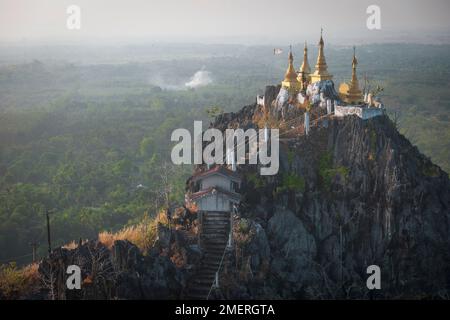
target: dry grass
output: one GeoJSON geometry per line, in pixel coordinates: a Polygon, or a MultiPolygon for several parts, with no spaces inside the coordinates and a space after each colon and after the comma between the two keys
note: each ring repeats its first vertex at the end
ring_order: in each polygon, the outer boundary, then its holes
{"type": "Polygon", "coordinates": [[[77,242],[73,240],[74,241],[69,242],[71,243],[66,244],[63,246],[62,247],[62,248],[70,250],[76,249],[78,246],[78,242],[77,242]]]}
{"type": "Polygon", "coordinates": [[[38,269],[39,265],[35,263],[28,265],[22,268],[18,268],[13,262],[9,264],[0,266],[0,295],[5,299],[19,299],[25,296],[33,290],[33,288],[36,288],[39,281],[39,274],[38,269]]]}
{"type": "Polygon", "coordinates": [[[106,231],[99,233],[98,240],[103,244],[109,248],[111,248],[116,240],[128,240],[139,248],[142,252],[146,252],[153,244],[156,239],[156,229],[159,222],[164,225],[168,225],[167,217],[164,212],[160,212],[156,217],[152,219],[147,217],[143,219],[143,221],[136,225],[126,227],[122,229],[115,233],[113,233],[106,231]]]}

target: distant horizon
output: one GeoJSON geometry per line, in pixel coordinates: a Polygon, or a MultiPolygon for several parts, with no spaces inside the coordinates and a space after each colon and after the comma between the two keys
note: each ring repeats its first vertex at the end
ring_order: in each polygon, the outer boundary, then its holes
{"type": "MultiPolygon", "coordinates": [[[[54,37],[11,39],[0,39],[0,46],[13,46],[17,45],[32,46],[50,45],[51,46],[67,45],[84,46],[94,46],[159,45],[157,44],[167,45],[171,44],[178,45],[185,45],[189,44],[200,45],[225,45],[272,46],[282,46],[307,42],[309,45],[316,46],[319,39],[318,35],[315,39],[311,36],[299,36],[270,38],[253,35],[248,35],[215,37],[211,36],[196,37],[174,36],[168,37],[157,36],[123,37],[97,37],[93,36],[79,37],[54,37]]],[[[327,45],[338,46],[384,44],[430,44],[441,45],[450,44],[450,29],[446,30],[431,30],[427,32],[410,34],[412,33],[405,31],[391,32],[386,36],[379,34],[375,36],[367,37],[363,35],[342,37],[328,36],[325,29],[323,37],[327,45]]]]}
{"type": "Polygon", "coordinates": [[[265,0],[217,0],[213,1],[199,0],[168,0],[164,1],[146,0],[129,0],[126,4],[121,1],[89,0],[49,0],[42,2],[31,0],[0,0],[0,44],[58,44],[62,43],[77,44],[132,44],[139,42],[242,44],[288,44],[292,42],[300,42],[317,43],[322,26],[325,40],[329,43],[357,44],[366,43],[404,42],[419,43],[450,43],[450,20],[448,16],[450,5],[449,0],[432,0],[428,1],[408,0],[389,1],[385,0],[359,0],[323,1],[316,3],[311,7],[310,2],[301,0],[281,0],[277,2],[265,0]],[[380,29],[369,30],[366,23],[370,14],[366,12],[370,5],[377,5],[380,10],[380,29]],[[71,30],[66,26],[70,13],[65,12],[72,5],[76,5],[80,10],[80,29],[71,30]]]}

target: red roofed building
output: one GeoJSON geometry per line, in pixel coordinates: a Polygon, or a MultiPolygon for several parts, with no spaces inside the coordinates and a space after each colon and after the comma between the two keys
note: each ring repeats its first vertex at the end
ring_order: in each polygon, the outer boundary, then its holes
{"type": "Polygon", "coordinates": [[[187,202],[191,203],[195,203],[199,211],[231,212],[234,204],[237,205],[240,200],[240,196],[238,192],[241,180],[237,174],[223,166],[216,166],[206,171],[200,172],[193,175],[190,182],[194,185],[191,193],[187,195],[187,202]]]}

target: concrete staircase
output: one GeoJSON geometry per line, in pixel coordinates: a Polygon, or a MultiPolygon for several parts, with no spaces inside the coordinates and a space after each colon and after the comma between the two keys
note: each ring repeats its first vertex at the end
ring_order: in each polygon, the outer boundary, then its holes
{"type": "MultiPolygon", "coordinates": [[[[207,297],[215,278],[215,274],[218,270],[222,257],[228,241],[230,226],[230,212],[204,212],[203,214],[201,227],[200,240],[201,247],[203,251],[203,258],[195,276],[193,278],[188,291],[188,299],[202,300],[207,298],[207,297]]],[[[222,269],[223,267],[225,261],[222,261],[222,269]]]]}

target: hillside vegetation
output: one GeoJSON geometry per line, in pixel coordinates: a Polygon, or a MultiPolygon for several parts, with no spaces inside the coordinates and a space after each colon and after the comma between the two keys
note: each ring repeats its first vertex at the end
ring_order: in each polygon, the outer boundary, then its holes
{"type": "MultiPolygon", "coordinates": [[[[141,47],[140,58],[148,52],[149,59],[131,59],[132,55],[124,51],[121,61],[98,58],[107,48],[99,49],[97,59],[77,59],[75,54],[43,55],[39,48],[26,50],[26,61],[18,60],[25,48],[8,48],[0,58],[0,261],[4,263],[13,260],[20,264],[31,262],[31,241],[40,241],[38,256],[44,256],[46,249],[45,211],[51,209],[52,242],[55,247],[80,238],[95,238],[100,231],[114,231],[139,223],[144,215],[153,216],[167,201],[161,191],[168,190],[170,202],[182,202],[185,178],[191,173],[191,166],[169,168],[172,130],[181,127],[192,129],[193,120],[205,120],[205,127],[209,124],[208,110],[236,111],[244,105],[252,103],[256,94],[263,92],[265,85],[280,82],[286,67],[286,55],[273,56],[273,48],[236,46],[164,47],[141,47]],[[213,83],[189,90],[183,85],[199,70],[209,71],[213,83]]],[[[357,49],[361,84],[366,71],[373,84],[380,83],[384,88],[383,97],[392,118],[397,117],[400,130],[425,154],[446,171],[450,172],[450,134],[448,112],[450,105],[450,46],[396,45],[369,45],[357,49]]],[[[351,76],[351,48],[326,47],[327,63],[337,82],[351,76]]],[[[287,187],[302,187],[298,180],[286,176],[287,187]]],[[[297,67],[302,46],[294,46],[297,67]]],[[[314,65],[316,52],[311,44],[310,65],[314,65]]]]}

